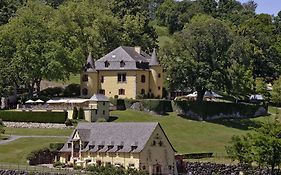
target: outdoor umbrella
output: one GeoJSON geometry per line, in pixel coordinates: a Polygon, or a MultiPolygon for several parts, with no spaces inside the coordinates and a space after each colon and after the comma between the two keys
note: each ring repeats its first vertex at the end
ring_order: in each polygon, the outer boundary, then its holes
{"type": "Polygon", "coordinates": [[[34,102],[36,103],[44,103],[44,101],[40,99],[39,99],[34,102]]]}
{"type": "Polygon", "coordinates": [[[28,104],[32,104],[36,102],[32,100],[28,100],[24,103],[28,104]]]}

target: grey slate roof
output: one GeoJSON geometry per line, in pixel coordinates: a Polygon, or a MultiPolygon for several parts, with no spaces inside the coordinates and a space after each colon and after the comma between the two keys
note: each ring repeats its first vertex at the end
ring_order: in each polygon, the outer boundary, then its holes
{"type": "MultiPolygon", "coordinates": [[[[151,123],[139,122],[127,122],[123,123],[79,123],[69,139],[61,150],[61,152],[69,152],[72,150],[67,148],[67,143],[71,143],[71,139],[74,135],[77,130],[79,134],[81,136],[81,140],[85,142],[89,142],[87,147],[90,152],[138,152],[142,151],[147,142],[158,124],[155,122],[151,123]],[[94,145],[93,149],[89,150],[89,145],[94,145]],[[103,149],[99,149],[99,145],[104,145],[103,149]],[[88,135],[88,137],[84,136],[88,135]]],[[[85,151],[86,149],[82,150],[85,151]]]]}
{"type": "Polygon", "coordinates": [[[156,54],[156,50],[155,47],[151,56],[151,58],[149,64],[151,66],[155,66],[159,65],[159,62],[156,54]]]}
{"type": "Polygon", "coordinates": [[[143,69],[148,68],[148,65],[151,58],[151,56],[142,51],[139,53],[135,51],[135,47],[120,46],[95,62],[96,70],[132,70],[143,69]],[[122,61],[125,63],[125,67],[120,67],[120,62],[122,61]],[[105,68],[105,64],[106,60],[109,64],[109,66],[105,68]],[[144,65],[147,64],[147,66],[144,65]]]}
{"type": "Polygon", "coordinates": [[[105,95],[101,94],[94,94],[90,99],[90,101],[110,101],[108,99],[105,95]]]}
{"type": "Polygon", "coordinates": [[[91,52],[90,52],[88,56],[87,61],[85,68],[85,71],[88,72],[92,72],[96,71],[95,68],[95,64],[93,60],[91,52]]]}

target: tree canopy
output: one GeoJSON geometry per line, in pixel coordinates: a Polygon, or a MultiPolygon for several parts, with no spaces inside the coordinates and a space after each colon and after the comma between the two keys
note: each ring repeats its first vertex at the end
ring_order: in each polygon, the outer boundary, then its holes
{"type": "Polygon", "coordinates": [[[167,48],[164,49],[162,53],[162,62],[166,63],[168,74],[168,80],[172,89],[190,87],[198,92],[198,99],[201,101],[206,90],[223,90],[231,92],[241,92],[241,90],[247,91],[247,90],[251,89],[251,69],[247,69],[250,64],[247,60],[248,52],[248,47],[249,43],[242,37],[236,37],[227,25],[221,21],[212,17],[204,15],[199,15],[192,18],[191,22],[187,24],[183,30],[175,35],[175,43],[167,48]],[[239,86],[244,88],[242,90],[239,86]]]}
{"type": "Polygon", "coordinates": [[[275,122],[270,122],[262,124],[261,128],[255,129],[254,133],[243,136],[234,136],[231,142],[231,146],[226,147],[227,153],[233,160],[237,160],[241,163],[250,165],[253,163],[257,163],[259,166],[268,168],[272,175],[274,175],[276,171],[275,168],[281,164],[281,125],[279,121],[273,121],[275,122]]]}

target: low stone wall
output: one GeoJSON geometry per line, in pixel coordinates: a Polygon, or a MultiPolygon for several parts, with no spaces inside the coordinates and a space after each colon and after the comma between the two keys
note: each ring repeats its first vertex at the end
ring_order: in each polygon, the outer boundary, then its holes
{"type": "Polygon", "coordinates": [[[185,165],[185,173],[183,174],[192,175],[214,175],[212,174],[221,175],[254,175],[258,174],[267,175],[271,174],[266,170],[262,170],[262,169],[248,167],[244,166],[236,165],[228,165],[222,164],[208,163],[204,163],[194,162],[196,163],[187,162],[185,165]]]}
{"type": "Polygon", "coordinates": [[[64,129],[73,128],[73,126],[67,126],[64,124],[47,123],[35,123],[19,122],[3,122],[4,126],[12,128],[47,128],[64,129]]]}
{"type": "Polygon", "coordinates": [[[33,173],[23,170],[0,170],[0,175],[32,175],[30,174],[35,175],[66,175],[69,173],[64,174],[60,173],[56,173],[42,172],[31,172],[33,173]]]}

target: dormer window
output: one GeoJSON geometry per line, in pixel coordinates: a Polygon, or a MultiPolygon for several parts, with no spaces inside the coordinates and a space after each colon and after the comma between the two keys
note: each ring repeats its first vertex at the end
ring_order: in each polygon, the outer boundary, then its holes
{"type": "Polygon", "coordinates": [[[104,145],[98,145],[98,149],[100,150],[104,148],[104,145]]]}
{"type": "Polygon", "coordinates": [[[122,60],[120,63],[120,67],[122,68],[125,67],[125,62],[122,60]]]}
{"type": "Polygon", "coordinates": [[[105,66],[105,67],[109,67],[110,63],[107,61],[104,62],[105,66]]]}
{"type": "Polygon", "coordinates": [[[119,150],[123,149],[124,146],[122,145],[118,145],[117,148],[119,150]]]}
{"type": "Polygon", "coordinates": [[[90,149],[94,149],[95,145],[89,145],[89,149],[92,150],[90,149]]]}

